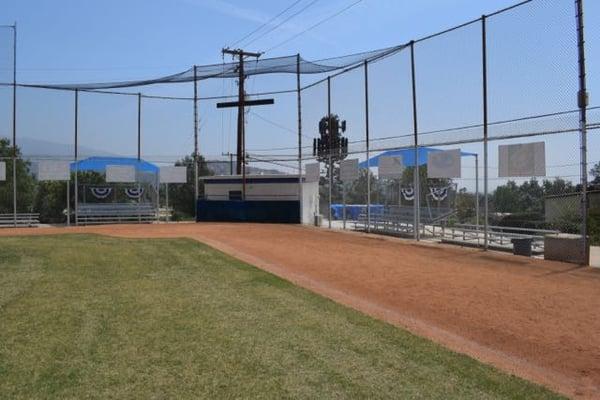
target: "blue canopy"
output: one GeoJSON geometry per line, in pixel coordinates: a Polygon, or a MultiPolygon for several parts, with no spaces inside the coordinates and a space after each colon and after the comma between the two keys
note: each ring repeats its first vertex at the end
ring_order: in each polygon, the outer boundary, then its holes
{"type": "MultiPolygon", "coordinates": [[[[359,168],[378,167],[380,157],[398,156],[402,156],[402,162],[405,167],[415,167],[415,153],[414,149],[408,148],[409,149],[391,150],[381,153],[376,156],[372,157],[368,160],[364,161],[359,164],[359,168]]],[[[429,147],[418,147],[418,165],[427,165],[428,152],[436,152],[443,150],[429,147]]],[[[476,156],[476,153],[462,152],[461,150],[461,156],[476,156]]]]}
{"type": "Polygon", "coordinates": [[[105,173],[107,165],[134,166],[138,172],[147,172],[155,174],[158,174],[159,168],[155,165],[143,160],[138,160],[137,158],[115,157],[91,157],[70,164],[71,171],[79,170],[80,171],[94,171],[100,173],[105,173]]]}

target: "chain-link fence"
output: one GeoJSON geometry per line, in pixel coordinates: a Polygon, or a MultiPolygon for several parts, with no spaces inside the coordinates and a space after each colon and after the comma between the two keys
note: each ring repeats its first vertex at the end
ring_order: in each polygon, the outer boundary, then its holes
{"type": "MultiPolygon", "coordinates": [[[[460,244],[509,249],[516,240],[532,241],[532,252],[544,253],[544,238],[549,234],[589,234],[592,244],[598,245],[599,171],[597,124],[598,107],[592,102],[586,106],[588,138],[582,134],[580,92],[579,2],[550,0],[525,2],[432,36],[409,43],[401,51],[378,60],[369,61],[303,89],[303,99],[320,106],[304,115],[303,126],[318,126],[320,118],[329,114],[346,122],[346,131],[339,133],[350,141],[345,158],[358,158],[364,168],[352,183],[341,181],[339,161],[334,160],[331,181],[328,154],[322,154],[317,157],[324,166],[321,181],[321,211],[330,226],[376,231],[399,236],[435,238],[460,244]],[[430,171],[431,165],[435,165],[436,153],[444,153],[449,171],[430,171]],[[390,172],[379,163],[391,158],[400,159],[397,175],[390,172]]],[[[599,82],[591,75],[598,59],[592,12],[586,14],[591,31],[588,49],[588,87],[593,88],[599,82]]]]}
{"type": "MultiPolygon", "coordinates": [[[[243,107],[243,129],[238,128],[238,107],[220,108],[219,103],[238,101],[239,60],[194,68],[165,78],[108,84],[32,85],[14,84],[14,27],[0,27],[0,158],[0,213],[3,224],[18,224],[37,219],[43,223],[73,223],[100,222],[125,221],[193,219],[206,175],[295,175],[307,165],[319,162],[318,191],[312,212],[323,217],[322,225],[503,249],[520,240],[532,240],[532,252],[544,252],[544,237],[551,233],[588,234],[593,244],[600,242],[600,138],[600,107],[593,98],[582,108],[582,65],[587,65],[587,91],[593,94],[600,83],[595,72],[600,61],[600,37],[597,27],[598,4],[588,1],[582,15],[579,0],[530,0],[468,22],[457,27],[392,48],[313,62],[297,56],[244,61],[244,102],[272,99],[272,104],[243,107]],[[135,177],[110,177],[106,166],[134,167],[135,177]],[[58,160],[68,164],[68,179],[57,179],[58,160]],[[585,14],[585,53],[581,52],[579,31],[585,14]],[[161,171],[174,166],[184,167],[161,179],[161,171]]],[[[288,189],[270,196],[287,198],[298,196],[288,189]]],[[[237,200],[238,191],[230,191],[222,200],[237,200]]],[[[251,201],[253,195],[244,191],[239,196],[251,201]]]]}

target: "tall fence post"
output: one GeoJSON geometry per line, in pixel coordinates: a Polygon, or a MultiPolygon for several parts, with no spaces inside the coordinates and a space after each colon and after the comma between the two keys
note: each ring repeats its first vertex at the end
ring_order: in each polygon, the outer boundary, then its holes
{"type": "Polygon", "coordinates": [[[74,189],[74,203],[75,221],[75,225],[79,225],[78,216],[78,154],[78,104],[79,90],[75,88],[74,111],[74,156],[75,166],[74,189]]]}
{"type": "Polygon", "coordinates": [[[13,28],[13,34],[14,32],[13,41],[13,90],[12,131],[13,153],[12,168],[13,190],[13,218],[14,226],[17,227],[17,156],[16,131],[16,109],[17,89],[16,68],[17,46],[17,25],[15,21],[13,28]]]}
{"type": "MultiPolygon", "coordinates": [[[[479,196],[480,198],[479,187],[479,155],[475,153],[475,195],[476,195],[475,199],[476,217],[476,221],[477,231],[479,230],[480,222],[480,201],[479,196]]],[[[479,239],[478,241],[478,246],[479,244],[479,239]]]]}
{"type": "Polygon", "coordinates": [[[300,223],[303,224],[303,216],[304,212],[303,207],[303,187],[302,189],[303,182],[302,171],[303,173],[302,164],[302,127],[301,96],[301,86],[300,63],[300,55],[298,52],[296,62],[296,72],[297,94],[297,119],[298,141],[298,174],[299,178],[298,183],[298,193],[299,207],[300,223]]]}
{"type": "Polygon", "coordinates": [[[588,96],[586,84],[586,72],[585,49],[583,0],[575,0],[576,6],[578,58],[579,81],[578,104],[580,112],[580,136],[581,184],[582,188],[581,201],[581,214],[582,222],[581,235],[582,233],[583,254],[586,266],[589,264],[588,235],[588,196],[587,191],[588,181],[587,148],[587,116],[588,96]]]}
{"type": "Polygon", "coordinates": [[[138,101],[137,106],[137,160],[140,161],[141,159],[141,115],[142,101],[142,97],[141,93],[138,93],[137,98],[138,101]]]}
{"type": "Polygon", "coordinates": [[[369,107],[369,96],[368,73],[368,62],[366,59],[364,62],[364,74],[365,116],[365,128],[366,150],[367,172],[367,232],[370,232],[371,210],[371,189],[370,166],[369,160],[370,158],[370,140],[369,107]]]}
{"type": "Polygon", "coordinates": [[[417,101],[416,78],[414,47],[414,41],[410,41],[411,68],[412,94],[413,122],[414,144],[414,169],[413,174],[414,184],[414,201],[413,199],[414,206],[413,229],[414,239],[418,241],[420,240],[420,234],[419,230],[420,220],[420,190],[419,157],[418,138],[417,101]]]}
{"type": "MultiPolygon", "coordinates": [[[[70,179],[66,181],[66,211],[67,209],[66,221],[67,227],[71,225],[70,217],[71,219],[71,215],[70,196],[70,179]]],[[[70,174],[70,169],[69,172],[70,174]]]]}
{"type": "Polygon", "coordinates": [[[488,187],[488,117],[488,104],[487,81],[487,45],[486,22],[486,16],[482,15],[481,19],[482,29],[482,70],[483,120],[483,133],[484,153],[483,157],[484,171],[484,250],[487,251],[489,243],[488,239],[489,221],[489,210],[488,187]]]}
{"type": "MultiPolygon", "coordinates": [[[[328,202],[328,228],[331,229],[332,227],[332,197],[333,175],[333,170],[332,147],[333,144],[332,139],[332,133],[329,129],[328,142],[328,149],[329,179],[328,202]]],[[[328,126],[332,125],[331,124],[331,77],[328,76],[327,81],[327,104],[328,112],[327,110],[328,126]]]]}
{"type": "MultiPolygon", "coordinates": [[[[138,165],[136,169],[136,175],[138,170],[141,159],[141,116],[142,98],[141,93],[138,93],[137,98],[138,102],[137,107],[137,157],[138,165]]],[[[140,207],[141,199],[141,187],[138,176],[136,176],[137,186],[138,192],[137,204],[138,218],[138,223],[141,223],[141,214],[140,207]]]]}
{"type": "Polygon", "coordinates": [[[197,67],[195,64],[193,68],[194,88],[194,101],[193,99],[194,107],[194,154],[193,158],[194,162],[194,204],[195,216],[197,220],[197,207],[199,194],[198,183],[198,118],[198,100],[197,77],[197,67]]]}

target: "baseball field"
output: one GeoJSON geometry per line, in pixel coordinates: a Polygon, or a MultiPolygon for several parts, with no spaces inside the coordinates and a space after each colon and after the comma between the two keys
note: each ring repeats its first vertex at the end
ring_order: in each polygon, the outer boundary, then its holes
{"type": "Polygon", "coordinates": [[[13,399],[148,398],[505,398],[598,398],[600,394],[600,274],[592,269],[501,254],[352,233],[335,232],[297,226],[238,224],[171,224],[1,230],[0,240],[0,397],[13,399]]]}

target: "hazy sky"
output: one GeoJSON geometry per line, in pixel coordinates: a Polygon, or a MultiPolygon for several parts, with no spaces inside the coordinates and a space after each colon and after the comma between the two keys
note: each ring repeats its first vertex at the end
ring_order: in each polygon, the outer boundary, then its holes
{"type": "MultiPolygon", "coordinates": [[[[221,63],[221,47],[231,45],[295,1],[185,0],[3,0],[0,24],[18,22],[18,81],[25,83],[89,82],[139,79],[176,73],[196,64],[221,63]]],[[[490,121],[575,109],[577,85],[574,4],[573,0],[537,0],[534,5],[488,20],[490,121]]],[[[515,0],[424,0],[420,1],[364,0],[337,17],[267,53],[264,58],[300,53],[307,59],[332,57],[399,44],[455,25],[512,4],[515,0]]],[[[416,49],[420,128],[424,131],[481,123],[481,48],[479,23],[456,32],[418,45],[416,49]]],[[[129,155],[136,151],[136,97],[80,94],[80,146],[129,155]]],[[[409,84],[408,53],[403,53],[370,67],[371,101],[371,137],[380,138],[412,132],[409,84]]],[[[190,153],[192,149],[192,103],[184,101],[143,100],[143,152],[149,159],[190,153]]],[[[22,88],[19,92],[19,134],[23,137],[43,139],[51,143],[68,144],[72,141],[73,94],[22,88]]],[[[300,0],[292,9],[247,40],[236,45],[254,51],[266,51],[354,2],[350,0],[300,0]],[[245,44],[305,7],[304,11],[254,42],[245,44]]],[[[248,149],[295,146],[296,142],[296,97],[292,95],[276,96],[276,106],[254,109],[248,116],[248,149]]],[[[350,141],[364,138],[362,69],[332,81],[333,111],[348,120],[350,141]]],[[[215,109],[214,101],[201,102],[201,152],[212,157],[234,149],[235,114],[215,109]]],[[[576,176],[579,144],[576,134],[524,139],[528,141],[547,140],[547,164],[556,169],[547,171],[552,176],[576,176]]],[[[306,143],[317,134],[317,122],[326,112],[326,91],[323,85],[303,93],[303,121],[306,143]]],[[[600,14],[599,2],[586,1],[586,16],[591,33],[588,37],[589,80],[591,88],[600,87],[596,78],[600,14]]],[[[294,75],[253,77],[246,82],[249,91],[295,87],[294,75]]],[[[201,97],[235,93],[235,81],[200,82],[201,97]]],[[[192,84],[134,89],[148,93],[192,96],[192,84]]],[[[502,134],[540,129],[547,126],[524,123],[492,131],[502,134]]],[[[590,162],[599,160],[600,142],[595,132],[590,138],[590,162]]],[[[577,119],[562,117],[545,123],[549,127],[571,126],[577,119]]],[[[481,153],[481,145],[464,145],[463,150],[481,153]]],[[[490,151],[490,163],[494,166],[498,141],[490,151]]],[[[429,137],[425,140],[447,140],[455,134],[429,137]]],[[[460,132],[468,139],[480,131],[460,132]]],[[[8,96],[5,89],[2,104],[5,110],[8,96]]],[[[593,105],[596,93],[590,89],[593,105]]],[[[291,153],[285,149],[274,153],[291,153]]]]}

